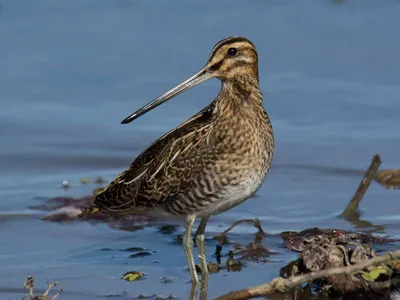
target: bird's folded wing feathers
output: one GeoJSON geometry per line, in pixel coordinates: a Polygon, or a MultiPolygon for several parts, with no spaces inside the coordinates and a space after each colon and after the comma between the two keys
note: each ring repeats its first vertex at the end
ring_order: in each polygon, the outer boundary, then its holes
{"type": "Polygon", "coordinates": [[[120,211],[131,209],[134,207],[153,207],[158,204],[166,201],[184,189],[191,178],[182,178],[182,180],[176,180],[191,166],[190,162],[193,160],[196,153],[195,149],[199,149],[202,145],[208,142],[208,137],[212,131],[213,125],[209,120],[212,114],[209,107],[193,117],[175,129],[169,132],[156,141],[146,150],[138,156],[128,169],[123,172],[118,176],[100,193],[96,197],[93,204],[101,209],[120,211]]]}

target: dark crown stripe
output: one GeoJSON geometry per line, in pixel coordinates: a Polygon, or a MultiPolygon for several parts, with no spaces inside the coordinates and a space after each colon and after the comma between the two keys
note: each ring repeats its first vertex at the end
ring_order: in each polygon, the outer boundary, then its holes
{"type": "Polygon", "coordinates": [[[214,47],[211,53],[209,60],[211,60],[219,49],[224,46],[230,44],[232,44],[238,42],[246,42],[250,44],[254,47],[254,46],[248,39],[241,37],[229,37],[218,42],[214,47]]]}

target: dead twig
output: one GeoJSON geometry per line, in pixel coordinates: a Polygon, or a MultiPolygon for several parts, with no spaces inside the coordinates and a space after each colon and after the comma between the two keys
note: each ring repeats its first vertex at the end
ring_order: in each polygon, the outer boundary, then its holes
{"type": "Polygon", "coordinates": [[[396,260],[400,258],[400,250],[395,252],[390,252],[384,255],[373,258],[354,265],[312,272],[302,275],[291,277],[286,279],[281,277],[275,278],[269,282],[258,286],[252,287],[242,290],[234,291],[217,298],[217,300],[235,300],[248,299],[265,296],[277,292],[286,292],[305,282],[309,282],[318,279],[338,275],[352,274],[353,273],[378,264],[387,262],[392,260],[396,260]]]}
{"type": "Polygon", "coordinates": [[[362,199],[371,182],[374,178],[376,173],[377,173],[378,169],[382,162],[380,156],[378,154],[374,155],[374,156],[370,165],[358,187],[353,197],[350,201],[348,205],[341,215],[342,217],[347,218],[354,214],[355,211],[357,210],[362,199]]]}
{"type": "Polygon", "coordinates": [[[29,294],[26,295],[22,297],[22,300],[27,300],[29,295],[29,299],[34,300],[48,300],[46,299],[54,300],[59,296],[62,291],[63,293],[63,289],[62,289],[50,298],[47,297],[51,289],[52,289],[58,285],[58,281],[52,282],[48,282],[48,287],[45,292],[41,295],[35,296],[33,294],[34,285],[35,281],[33,276],[28,276],[27,281],[24,282],[24,284],[25,288],[29,289],[29,294]]]}
{"type": "Polygon", "coordinates": [[[233,228],[242,223],[247,223],[254,226],[254,227],[258,229],[258,231],[256,234],[257,237],[261,240],[263,236],[267,235],[266,234],[262,228],[260,223],[259,219],[255,218],[257,219],[245,219],[239,220],[233,223],[229,228],[213,237],[217,240],[222,244],[223,244],[227,242],[226,234],[233,229],[233,228]]]}

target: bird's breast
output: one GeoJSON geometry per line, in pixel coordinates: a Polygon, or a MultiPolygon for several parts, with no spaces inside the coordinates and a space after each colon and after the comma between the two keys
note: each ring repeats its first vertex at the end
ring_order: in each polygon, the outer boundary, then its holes
{"type": "Polygon", "coordinates": [[[242,170],[248,169],[250,172],[254,171],[261,176],[263,174],[268,171],[272,158],[274,147],[274,141],[272,127],[264,119],[258,118],[253,119],[249,117],[245,118],[233,117],[229,119],[221,121],[216,125],[213,133],[215,145],[219,152],[218,164],[222,169],[227,168],[242,170]]]}
{"type": "Polygon", "coordinates": [[[199,217],[215,215],[221,213],[234,207],[240,204],[246,200],[252,195],[259,189],[263,182],[265,177],[265,173],[261,174],[255,171],[249,171],[245,172],[237,173],[238,177],[232,180],[228,181],[226,185],[219,187],[215,196],[216,196],[214,200],[209,202],[208,205],[204,206],[202,210],[199,215],[199,217]]]}

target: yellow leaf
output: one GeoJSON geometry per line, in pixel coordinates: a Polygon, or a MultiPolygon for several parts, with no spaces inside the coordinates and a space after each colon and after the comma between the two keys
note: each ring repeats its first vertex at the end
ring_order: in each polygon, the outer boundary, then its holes
{"type": "Polygon", "coordinates": [[[374,282],[380,275],[381,274],[387,274],[388,272],[388,271],[385,267],[379,266],[375,268],[374,268],[368,272],[362,271],[361,272],[362,277],[366,280],[369,281],[374,282]]]}
{"type": "Polygon", "coordinates": [[[134,271],[129,272],[125,273],[122,277],[123,280],[129,281],[131,282],[136,281],[142,277],[144,276],[144,274],[140,272],[134,271]]]}

